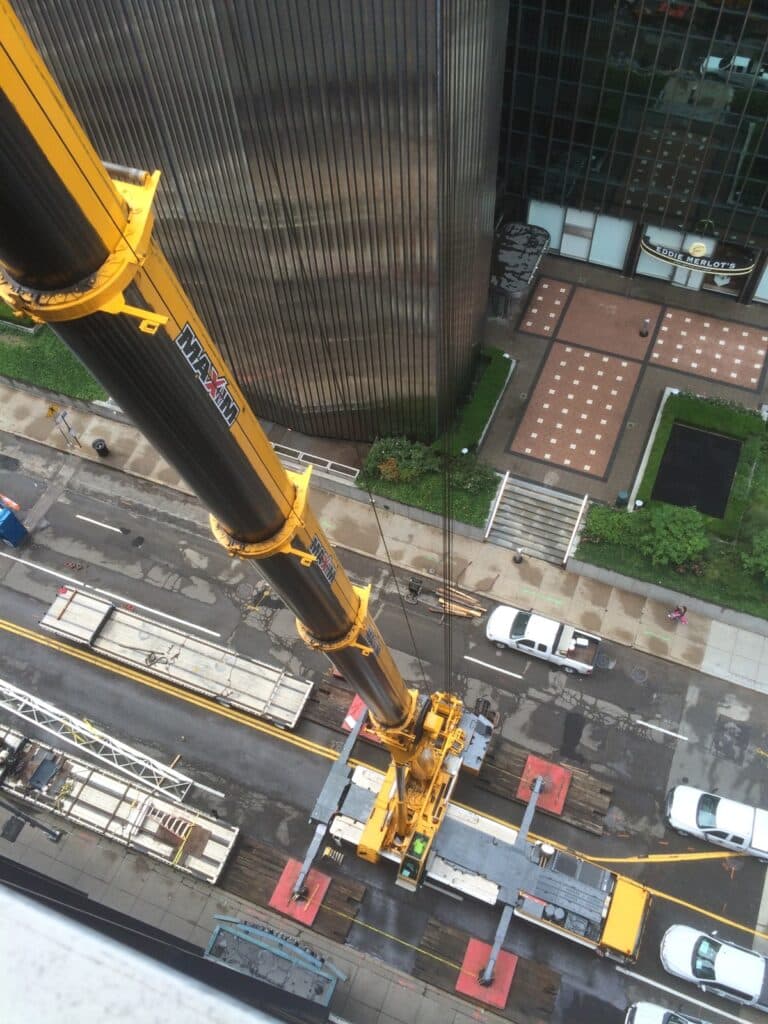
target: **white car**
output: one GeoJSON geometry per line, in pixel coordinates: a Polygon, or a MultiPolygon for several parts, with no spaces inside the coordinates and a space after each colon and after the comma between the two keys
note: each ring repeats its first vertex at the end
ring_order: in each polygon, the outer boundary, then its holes
{"type": "Polygon", "coordinates": [[[762,956],[752,951],[683,925],[673,925],[664,934],[660,949],[661,962],[667,972],[696,984],[701,990],[735,1002],[768,1011],[768,961],[762,956]]]}
{"type": "Polygon", "coordinates": [[[768,811],[757,808],[685,785],[678,785],[671,789],[666,797],[665,814],[669,825],[680,833],[690,835],[722,847],[754,856],[768,863],[768,811]]]}
{"type": "Polygon", "coordinates": [[[731,57],[720,57],[712,55],[704,60],[700,67],[700,73],[704,76],[717,77],[741,85],[749,86],[754,82],[759,85],[768,85],[768,65],[762,65],[750,58],[736,55],[731,57]]]}
{"type": "Polygon", "coordinates": [[[672,1011],[658,1005],[646,1002],[637,1002],[628,1008],[625,1018],[624,1024],[708,1024],[704,1020],[676,1011],[672,1011]]]}

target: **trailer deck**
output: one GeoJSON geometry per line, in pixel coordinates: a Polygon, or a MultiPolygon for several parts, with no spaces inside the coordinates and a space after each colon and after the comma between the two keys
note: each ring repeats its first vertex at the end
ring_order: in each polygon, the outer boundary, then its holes
{"type": "Polygon", "coordinates": [[[215,884],[233,848],[239,829],[209,817],[199,810],[167,800],[159,794],[47,745],[0,724],[0,752],[3,756],[0,779],[0,791],[28,804],[38,807],[169,865],[182,872],[215,884]]]}
{"type": "Polygon", "coordinates": [[[297,724],[312,689],[312,682],[290,676],[285,671],[237,654],[231,650],[119,607],[108,600],[64,585],[41,621],[41,627],[69,640],[88,647],[116,661],[150,673],[175,685],[204,695],[224,705],[270,721],[283,728],[293,728],[297,724]]]}

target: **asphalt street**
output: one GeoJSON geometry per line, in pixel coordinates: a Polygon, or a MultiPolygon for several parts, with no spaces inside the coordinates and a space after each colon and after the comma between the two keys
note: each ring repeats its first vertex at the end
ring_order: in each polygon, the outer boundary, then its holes
{"type": "MultiPolygon", "coordinates": [[[[327,676],[327,662],[298,641],[292,615],[264,588],[257,567],[230,561],[209,537],[206,514],[193,499],[6,436],[0,461],[0,489],[38,516],[31,543],[20,551],[0,550],[2,676],[166,761],[180,753],[183,767],[203,783],[228,794],[211,808],[246,831],[301,856],[312,831],[306,819],[328,763],[295,745],[179,699],[139,685],[116,672],[63,654],[13,633],[14,623],[34,631],[58,584],[67,581],[109,592],[115,601],[174,619],[176,625],[319,682],[327,676]]],[[[373,583],[372,609],[406,679],[424,689],[452,687],[470,705],[484,697],[499,714],[501,735],[543,755],[564,758],[615,787],[606,835],[595,837],[548,818],[537,817],[533,830],[594,856],[635,859],[616,868],[691,905],[687,908],[656,896],[636,973],[685,992],[658,964],[658,941],[670,922],[689,921],[751,946],[751,935],[702,916],[702,909],[751,929],[756,923],[766,868],[744,860],[642,863],[646,855],[702,851],[700,846],[665,829],[661,812],[668,785],[684,781],[765,805],[764,764],[768,747],[768,700],[749,690],[734,692],[719,681],[626,648],[608,646],[609,664],[586,681],[549,670],[546,664],[494,649],[485,639],[483,621],[451,621],[451,665],[445,664],[445,624],[421,604],[406,604],[387,566],[341,551],[341,557],[354,579],[373,583]]],[[[349,940],[408,971],[427,916],[460,925],[486,941],[492,938],[498,914],[424,889],[413,898],[393,887],[390,868],[371,866],[348,856],[344,868],[369,887],[360,923],[349,940]]],[[[515,926],[506,947],[551,965],[562,977],[555,1020],[619,1021],[627,1002],[654,996],[649,986],[589,953],[531,928],[515,926]]],[[[456,799],[516,824],[523,809],[462,780],[456,799]]],[[[338,748],[341,736],[304,722],[296,734],[338,748]]],[[[380,757],[369,745],[360,745],[357,756],[370,761],[380,757]]]]}

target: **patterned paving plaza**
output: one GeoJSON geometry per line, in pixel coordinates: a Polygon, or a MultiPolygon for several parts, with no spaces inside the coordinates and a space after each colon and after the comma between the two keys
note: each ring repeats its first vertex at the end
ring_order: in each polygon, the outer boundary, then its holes
{"type": "Polygon", "coordinates": [[[561,343],[554,343],[512,445],[514,452],[600,477],[606,473],[640,370],[640,363],[561,343]]]}
{"type": "Polygon", "coordinates": [[[601,478],[605,477],[643,366],[658,365],[755,391],[760,388],[768,347],[768,331],[699,315],[691,312],[544,278],[539,281],[517,330],[553,341],[510,448],[514,453],[601,478]]]}
{"type": "Polygon", "coordinates": [[[728,323],[677,309],[666,309],[651,356],[653,362],[701,377],[715,378],[727,383],[755,390],[758,388],[768,346],[768,333],[746,325],[728,323]]]}

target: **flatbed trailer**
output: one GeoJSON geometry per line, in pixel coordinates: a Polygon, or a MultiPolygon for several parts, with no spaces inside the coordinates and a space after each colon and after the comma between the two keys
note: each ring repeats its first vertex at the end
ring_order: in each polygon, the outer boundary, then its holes
{"type": "MultiPolygon", "coordinates": [[[[432,886],[493,905],[510,907],[514,916],[620,962],[636,961],[652,898],[644,886],[574,854],[543,842],[525,839],[519,845],[517,829],[450,803],[427,860],[424,877],[432,886]]],[[[381,785],[381,773],[366,767],[356,767],[339,813],[331,822],[330,831],[335,838],[355,844],[360,841],[372,802],[381,785]]]]}
{"type": "Polygon", "coordinates": [[[285,728],[295,728],[311,692],[312,683],[289,675],[282,670],[240,655],[231,650],[119,607],[108,600],[72,587],[62,586],[40,623],[43,628],[77,644],[83,645],[111,659],[149,673],[180,687],[199,693],[219,703],[267,720],[285,728]]]}
{"type": "Polygon", "coordinates": [[[26,738],[23,734],[0,723],[0,791],[169,865],[182,872],[215,884],[234,846],[239,830],[193,807],[176,803],[151,790],[39,741],[26,738]]]}

